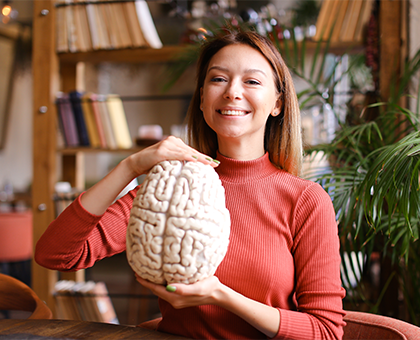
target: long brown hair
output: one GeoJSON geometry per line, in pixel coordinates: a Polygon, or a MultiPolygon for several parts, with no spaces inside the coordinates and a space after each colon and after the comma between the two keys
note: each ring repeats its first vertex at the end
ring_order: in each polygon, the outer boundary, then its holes
{"type": "Polygon", "coordinates": [[[197,65],[196,88],[187,113],[188,139],[190,145],[199,151],[215,158],[218,148],[217,135],[207,124],[200,109],[200,90],[203,86],[211,58],[224,47],[235,44],[245,44],[260,52],[266,59],[272,67],[276,89],[282,105],[280,114],[276,116],[270,115],[266,124],[264,140],[264,148],[269,154],[270,161],[277,167],[285,170],[294,175],[300,175],[302,163],[302,143],[299,106],[291,75],[280,54],[270,40],[254,31],[241,31],[226,30],[203,43],[197,65]]]}

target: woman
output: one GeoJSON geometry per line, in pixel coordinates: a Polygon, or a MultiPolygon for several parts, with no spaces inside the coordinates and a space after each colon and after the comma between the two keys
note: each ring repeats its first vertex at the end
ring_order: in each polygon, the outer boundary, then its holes
{"type": "Polygon", "coordinates": [[[298,104],[291,77],[280,55],[270,41],[254,32],[225,33],[204,43],[197,67],[197,86],[188,114],[189,138],[192,147],[186,145],[180,140],[172,137],[130,156],[124,160],[102,180],[83,194],[51,224],[37,244],[35,258],[38,263],[49,268],[61,270],[75,270],[91,266],[98,260],[125,250],[125,233],[131,207],[137,188],[112,204],[116,196],[133,178],[145,173],[154,165],[163,160],[200,161],[215,167],[225,188],[226,204],[231,216],[231,231],[229,249],[214,276],[191,285],[175,284],[166,287],[153,284],[138,277],[138,281],[158,296],[162,317],[158,330],[194,338],[235,339],[243,338],[316,339],[341,339],[343,332],[343,317],[342,300],[345,290],[341,287],[339,245],[335,215],[330,198],[319,185],[299,178],[302,154],[298,104]]]}

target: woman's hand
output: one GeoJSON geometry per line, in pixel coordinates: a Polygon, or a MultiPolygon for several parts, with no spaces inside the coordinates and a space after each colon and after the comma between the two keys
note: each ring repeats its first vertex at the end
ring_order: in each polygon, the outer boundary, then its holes
{"type": "Polygon", "coordinates": [[[88,190],[81,198],[81,202],[84,208],[93,214],[100,215],[104,213],[110,204],[114,201],[117,196],[132,180],[140,175],[147,173],[154,165],[166,160],[193,161],[199,161],[205,164],[209,164],[215,168],[219,163],[208,156],[201,153],[187,145],[179,138],[170,136],[165,139],[151,146],[129,156],[120,162],[110,173],[88,190]]]}
{"type": "Polygon", "coordinates": [[[192,284],[171,284],[168,286],[158,285],[145,280],[141,278],[136,274],[137,281],[145,287],[149,289],[156,295],[169,303],[176,309],[191,307],[202,305],[217,305],[237,315],[271,338],[275,336],[278,331],[280,323],[280,312],[275,308],[250,299],[221,283],[216,276],[212,276],[192,284]]]}
{"type": "Polygon", "coordinates": [[[170,303],[175,309],[179,309],[189,307],[212,304],[217,304],[216,299],[217,293],[222,285],[217,277],[212,276],[192,284],[185,284],[175,283],[165,287],[165,286],[152,283],[141,278],[136,274],[137,281],[145,287],[151,290],[154,294],[170,303]]]}
{"type": "Polygon", "coordinates": [[[132,155],[127,158],[128,165],[133,173],[133,178],[148,172],[153,166],[163,161],[168,160],[191,161],[199,161],[205,164],[208,164],[214,167],[218,166],[218,162],[214,160],[210,157],[199,152],[186,144],[179,138],[173,136],[169,136],[163,140],[132,155]]]}

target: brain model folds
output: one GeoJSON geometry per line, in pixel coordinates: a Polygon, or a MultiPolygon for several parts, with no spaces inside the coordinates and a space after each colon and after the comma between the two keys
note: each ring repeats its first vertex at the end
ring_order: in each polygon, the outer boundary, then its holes
{"type": "Polygon", "coordinates": [[[130,266],[140,277],[158,284],[175,283],[193,283],[212,275],[225,256],[229,242],[230,226],[230,215],[225,206],[225,196],[224,189],[217,174],[211,166],[198,162],[165,161],[156,165],[148,174],[138,191],[131,210],[127,233],[127,256],[130,266]]]}

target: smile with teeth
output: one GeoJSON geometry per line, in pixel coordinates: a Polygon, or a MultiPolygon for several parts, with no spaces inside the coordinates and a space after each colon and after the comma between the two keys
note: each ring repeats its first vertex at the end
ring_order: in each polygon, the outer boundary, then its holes
{"type": "Polygon", "coordinates": [[[243,116],[247,114],[248,113],[247,111],[235,110],[218,110],[219,113],[223,115],[232,116],[243,116]]]}

